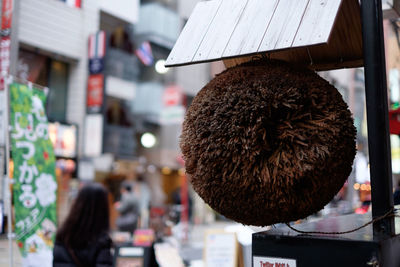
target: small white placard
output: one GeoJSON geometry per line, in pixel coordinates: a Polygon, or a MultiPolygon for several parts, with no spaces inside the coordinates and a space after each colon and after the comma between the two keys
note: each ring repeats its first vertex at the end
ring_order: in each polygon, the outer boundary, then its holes
{"type": "Polygon", "coordinates": [[[95,172],[94,165],[91,161],[85,160],[80,160],[78,166],[78,178],[82,180],[91,181],[93,181],[95,177],[95,172]]]}
{"type": "Polygon", "coordinates": [[[103,118],[102,114],[91,114],[86,116],[85,130],[84,135],[84,149],[85,155],[89,157],[93,157],[100,156],[102,152],[103,129],[103,118]]]}
{"type": "Polygon", "coordinates": [[[254,257],[253,258],[253,267],[296,267],[296,260],[292,259],[278,258],[266,257],[262,257],[256,256],[254,257]]]}
{"type": "Polygon", "coordinates": [[[119,249],[119,256],[124,256],[139,257],[144,255],[144,249],[141,247],[124,247],[119,249]]]}
{"type": "Polygon", "coordinates": [[[205,244],[204,248],[205,252],[205,267],[233,267],[237,265],[237,241],[235,233],[219,232],[210,230],[206,235],[205,240],[205,244]]]}

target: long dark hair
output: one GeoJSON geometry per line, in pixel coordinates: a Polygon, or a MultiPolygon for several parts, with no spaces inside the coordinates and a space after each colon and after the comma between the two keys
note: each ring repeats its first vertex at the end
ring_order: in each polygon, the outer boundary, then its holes
{"type": "Polygon", "coordinates": [[[56,236],[56,241],[61,243],[68,248],[82,248],[94,242],[96,242],[100,235],[109,231],[109,217],[108,192],[103,185],[96,183],[91,183],[84,186],[80,191],[72,206],[70,211],[65,221],[59,229],[56,236]]]}

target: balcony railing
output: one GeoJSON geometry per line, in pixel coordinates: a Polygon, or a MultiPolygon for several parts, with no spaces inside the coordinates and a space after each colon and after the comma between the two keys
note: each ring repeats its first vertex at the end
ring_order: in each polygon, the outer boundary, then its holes
{"type": "Polygon", "coordinates": [[[108,48],[107,50],[105,64],[105,74],[111,76],[130,81],[137,81],[139,76],[139,71],[140,71],[138,66],[139,62],[136,56],[128,53],[122,50],[114,48],[108,48]]]}
{"type": "Polygon", "coordinates": [[[143,39],[148,40],[161,46],[171,49],[176,41],[179,35],[181,28],[181,22],[178,14],[174,11],[165,7],[158,3],[151,3],[140,6],[139,14],[139,21],[135,28],[135,33],[143,39]]]}

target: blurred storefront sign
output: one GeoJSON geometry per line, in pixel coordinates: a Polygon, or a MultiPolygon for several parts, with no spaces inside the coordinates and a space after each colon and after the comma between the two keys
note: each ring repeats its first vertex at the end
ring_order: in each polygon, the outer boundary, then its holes
{"type": "Polygon", "coordinates": [[[54,149],[55,156],[59,157],[70,158],[75,158],[77,155],[77,129],[75,125],[68,125],[57,123],[49,123],[49,135],[53,145],[54,149]]]}
{"type": "Polygon", "coordinates": [[[56,198],[57,186],[55,172],[56,163],[53,149],[49,136],[47,119],[44,107],[46,102],[46,96],[43,91],[20,84],[14,83],[10,85],[10,123],[12,127],[11,138],[12,155],[14,164],[13,173],[14,180],[13,189],[13,197],[15,213],[15,230],[17,243],[23,258],[23,266],[51,266],[52,252],[56,228],[56,198]]]}
{"type": "Polygon", "coordinates": [[[101,155],[103,148],[103,115],[100,113],[102,110],[104,102],[104,59],[106,52],[106,34],[103,30],[89,36],[88,58],[89,60],[89,75],[87,87],[87,112],[88,114],[85,119],[84,139],[83,137],[84,145],[84,155],[88,157],[96,157],[101,155]]]}
{"type": "Polygon", "coordinates": [[[105,57],[106,49],[106,34],[104,31],[100,31],[96,33],[89,36],[88,59],[89,57],[89,73],[92,74],[97,74],[102,72],[104,68],[103,59],[105,57]]]}
{"type": "Polygon", "coordinates": [[[73,173],[76,169],[76,164],[74,160],[70,159],[57,159],[56,163],[56,167],[60,170],[64,172],[73,173]]]}
{"type": "Polygon", "coordinates": [[[102,58],[92,58],[94,59],[89,59],[89,72],[92,74],[97,74],[103,72],[104,68],[104,59],[102,58]]]}
{"type": "Polygon", "coordinates": [[[392,172],[395,173],[400,173],[400,108],[397,109],[389,111],[389,122],[391,147],[392,165],[392,172]]]}
{"type": "Polygon", "coordinates": [[[169,86],[164,90],[163,97],[163,103],[165,107],[176,106],[182,104],[183,95],[182,91],[184,91],[178,86],[169,86]]]}
{"type": "Polygon", "coordinates": [[[390,135],[391,150],[392,166],[392,172],[397,174],[400,173],[400,139],[399,135],[390,135]]]}
{"type": "Polygon", "coordinates": [[[155,233],[153,229],[137,229],[134,231],[133,240],[133,244],[136,246],[141,246],[148,247],[152,245],[155,240],[155,233]]]}
{"type": "Polygon", "coordinates": [[[94,180],[95,176],[95,171],[94,164],[89,160],[81,160],[79,161],[78,170],[78,175],[79,179],[83,180],[90,181],[94,180]]]}
{"type": "Polygon", "coordinates": [[[85,123],[84,146],[84,152],[85,156],[91,157],[95,157],[101,155],[102,151],[103,134],[103,118],[102,114],[91,114],[86,116],[85,123]]]}
{"type": "Polygon", "coordinates": [[[9,32],[2,32],[4,31],[8,31],[11,29],[12,21],[12,17],[13,1],[11,0],[2,0],[2,16],[1,23],[2,35],[9,35],[9,32]]]}
{"type": "Polygon", "coordinates": [[[181,124],[183,121],[185,112],[185,108],[182,106],[170,106],[172,107],[167,107],[162,110],[160,114],[159,121],[160,124],[162,125],[177,124],[181,124]]]}
{"type": "Polygon", "coordinates": [[[88,113],[96,113],[100,112],[103,104],[103,97],[104,79],[104,75],[102,74],[94,74],[89,76],[88,80],[87,99],[87,109],[88,113]]]}
{"type": "Polygon", "coordinates": [[[395,110],[390,110],[389,113],[389,118],[390,134],[395,134],[399,135],[400,133],[400,108],[395,110]]]}
{"type": "Polygon", "coordinates": [[[120,99],[131,101],[135,100],[136,92],[136,84],[133,82],[111,76],[107,76],[106,79],[106,95],[114,97],[120,99]]]}
{"type": "Polygon", "coordinates": [[[98,32],[90,35],[88,40],[89,44],[88,48],[89,70],[89,74],[87,88],[87,113],[100,113],[103,103],[104,77],[103,70],[104,72],[104,59],[106,51],[106,34],[103,30],[98,32]]]}

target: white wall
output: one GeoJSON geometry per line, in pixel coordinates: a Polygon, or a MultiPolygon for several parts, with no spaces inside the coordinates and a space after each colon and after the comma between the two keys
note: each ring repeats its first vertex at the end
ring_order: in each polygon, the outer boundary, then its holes
{"type": "Polygon", "coordinates": [[[67,6],[64,2],[53,0],[24,0],[20,2],[19,23],[19,41],[26,44],[51,52],[63,55],[73,59],[79,59],[85,49],[83,35],[83,26],[84,10],[67,6]]]}
{"type": "Polygon", "coordinates": [[[198,2],[200,2],[200,0],[179,0],[178,5],[178,11],[180,16],[185,19],[188,19],[193,9],[198,2]]]}
{"type": "Polygon", "coordinates": [[[83,50],[79,62],[70,68],[70,76],[67,109],[67,120],[70,122],[76,123],[80,126],[79,130],[79,155],[83,154],[83,149],[84,119],[86,111],[86,95],[88,71],[88,53],[87,49],[88,37],[99,30],[99,18],[100,14],[99,9],[98,0],[86,0],[82,1],[83,5],[82,10],[84,13],[82,24],[82,30],[83,50]]]}
{"type": "Polygon", "coordinates": [[[100,0],[100,6],[101,10],[114,16],[133,24],[137,22],[138,21],[139,11],[139,0],[100,0]]]}
{"type": "MultiPolygon", "coordinates": [[[[84,119],[86,111],[86,89],[88,70],[87,63],[87,46],[89,34],[95,33],[99,28],[99,18],[100,12],[98,0],[88,0],[82,1],[83,5],[81,9],[71,7],[60,1],[54,0],[21,0],[20,4],[21,6],[19,16],[19,42],[33,47],[38,48],[47,54],[59,55],[66,58],[70,62],[68,87],[67,110],[66,118],[67,122],[77,124],[79,128],[78,147],[81,150],[83,146],[84,119]]],[[[77,151],[81,155],[82,151],[77,151]]]]}

